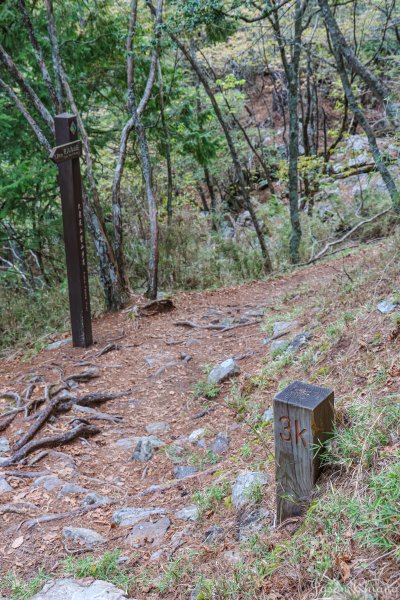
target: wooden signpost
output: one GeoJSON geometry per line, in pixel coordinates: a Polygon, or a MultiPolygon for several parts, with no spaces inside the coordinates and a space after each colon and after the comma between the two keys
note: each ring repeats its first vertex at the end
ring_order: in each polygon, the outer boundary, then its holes
{"type": "Polygon", "coordinates": [[[331,390],[296,381],[274,397],[274,422],[277,498],[277,522],[280,523],[287,518],[302,515],[310,499],[314,485],[321,471],[321,454],[324,444],[332,435],[334,419],[334,394],[331,390]]]}
{"type": "Polygon", "coordinates": [[[55,116],[55,130],[57,147],[53,148],[49,158],[58,165],[63,219],[64,238],[66,258],[73,347],[87,347],[93,344],[91,321],[89,288],[84,223],[81,176],[79,160],[82,153],[82,143],[77,138],[77,124],[75,115],[64,113],[55,116]]]}

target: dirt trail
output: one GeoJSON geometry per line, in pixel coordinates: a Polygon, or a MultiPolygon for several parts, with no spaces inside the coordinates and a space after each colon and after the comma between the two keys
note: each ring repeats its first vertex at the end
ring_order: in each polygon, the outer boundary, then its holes
{"type": "MultiPolygon", "coordinates": [[[[322,289],[329,289],[344,262],[340,259],[330,263],[301,269],[290,275],[222,290],[177,295],[173,300],[176,307],[172,312],[137,318],[128,310],[99,318],[94,324],[95,346],[87,350],[73,349],[70,344],[55,350],[45,350],[27,363],[16,359],[2,364],[0,379],[0,390],[22,393],[32,375],[41,378],[32,398],[43,395],[44,384],[56,383],[93,366],[99,368],[98,377],[71,390],[79,395],[130,390],[125,396],[97,406],[95,411],[116,416],[116,421],[92,420],[102,433],[88,439],[78,440],[50,452],[32,466],[41,451],[28,457],[27,465],[0,469],[12,490],[1,495],[1,521],[0,562],[2,575],[13,568],[25,577],[34,574],[39,567],[56,573],[61,559],[70,554],[80,554],[88,551],[85,543],[63,537],[63,526],[93,529],[105,539],[91,548],[96,554],[117,547],[128,555],[135,548],[135,564],[157,564],[172,558],[180,547],[205,547],[207,536],[223,537],[218,552],[210,551],[210,560],[217,567],[239,548],[237,515],[231,511],[222,521],[211,512],[198,523],[176,517],[176,510],[192,505],[191,494],[227,476],[231,484],[239,472],[248,468],[249,460],[241,449],[250,433],[223,400],[232,388],[232,380],[221,385],[221,392],[215,401],[193,400],[192,386],[205,378],[205,365],[214,366],[234,356],[242,371],[235,381],[241,387],[259,372],[269,355],[261,325],[265,319],[280,320],[279,315],[299,309],[294,334],[313,330],[313,298],[322,289]],[[162,534],[156,531],[134,544],[127,537],[133,526],[117,526],[112,517],[115,510],[128,507],[157,508],[160,513],[145,520],[164,529],[162,534]],[[166,422],[156,435],[164,444],[149,461],[130,460],[137,445],[136,437],[150,436],[145,427],[155,422],[166,422]],[[18,470],[48,472],[62,481],[14,476],[8,473],[18,470]],[[89,511],[86,497],[89,492],[107,497],[108,504],[89,511]],[[174,470],[178,466],[196,466],[198,473],[176,482],[174,470]],[[228,446],[219,453],[209,451],[219,433],[228,438],[228,446]],[[201,445],[187,441],[189,434],[200,427],[208,431],[201,445]],[[36,524],[32,518],[70,512],[66,517],[36,524]],[[116,348],[99,357],[99,352],[109,343],[116,343],[116,348]],[[180,320],[198,324],[197,329],[177,325],[180,320]],[[226,331],[204,328],[210,326],[226,326],[226,331]],[[18,514],[3,508],[12,503],[18,514]],[[150,488],[166,484],[166,489],[150,488]]],[[[266,471],[269,483],[263,502],[269,524],[273,523],[274,505],[273,462],[265,462],[265,447],[251,457],[252,465],[257,459],[266,471]]],[[[35,438],[68,430],[72,417],[90,420],[93,415],[74,410],[52,420],[35,438]]],[[[20,416],[1,436],[7,438],[11,446],[31,424],[20,416]]],[[[273,389],[261,398],[262,411],[271,405],[273,389]]],[[[1,400],[1,413],[11,401],[1,400]]],[[[344,261],[349,265],[357,258],[349,257],[344,261]]]]}

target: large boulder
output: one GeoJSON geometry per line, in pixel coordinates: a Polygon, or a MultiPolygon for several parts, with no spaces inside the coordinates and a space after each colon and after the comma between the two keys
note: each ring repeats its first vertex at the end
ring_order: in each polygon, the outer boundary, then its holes
{"type": "Polygon", "coordinates": [[[72,579],[61,579],[47,583],[41,591],[30,600],[127,600],[127,595],[121,590],[112,584],[105,581],[97,580],[89,584],[76,581],[72,579]]]}

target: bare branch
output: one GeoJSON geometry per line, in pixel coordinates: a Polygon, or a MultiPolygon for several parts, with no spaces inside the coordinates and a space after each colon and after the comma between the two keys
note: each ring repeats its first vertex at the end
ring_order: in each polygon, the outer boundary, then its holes
{"type": "Polygon", "coordinates": [[[0,87],[9,97],[24,117],[34,132],[38,140],[42,147],[46,150],[47,154],[50,154],[51,146],[49,142],[41,129],[37,123],[34,119],[30,114],[27,108],[14,92],[11,87],[6,84],[1,78],[0,81],[0,87]]]}

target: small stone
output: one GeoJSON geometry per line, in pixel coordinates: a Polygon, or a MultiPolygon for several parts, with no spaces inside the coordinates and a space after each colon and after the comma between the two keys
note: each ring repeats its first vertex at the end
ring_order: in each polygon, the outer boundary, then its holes
{"type": "Polygon", "coordinates": [[[188,437],[188,441],[193,444],[195,444],[204,437],[205,437],[206,433],[206,429],[204,428],[200,428],[191,432],[191,433],[188,437]]]}
{"type": "Polygon", "coordinates": [[[0,477],[0,496],[2,495],[10,492],[14,490],[13,489],[8,483],[4,477],[0,477]]]}
{"type": "Polygon", "coordinates": [[[241,561],[242,557],[239,552],[233,551],[224,551],[223,556],[224,560],[230,564],[234,565],[241,561]]]}
{"type": "Polygon", "coordinates": [[[126,600],[127,597],[125,593],[109,582],[97,580],[93,582],[91,581],[79,582],[72,579],[61,579],[47,583],[44,587],[41,592],[33,596],[31,600],[126,600]]]}
{"type": "Polygon", "coordinates": [[[224,536],[224,530],[222,527],[218,526],[211,526],[205,533],[204,542],[209,544],[219,542],[217,541],[222,541],[222,540],[224,536]]]}
{"type": "Polygon", "coordinates": [[[110,498],[109,497],[100,495],[94,492],[89,492],[85,497],[82,502],[82,504],[86,506],[91,505],[97,504],[100,505],[106,505],[110,502],[110,498]]]}
{"type": "Polygon", "coordinates": [[[195,338],[189,338],[186,343],[186,346],[189,347],[193,346],[198,345],[201,343],[200,340],[199,340],[195,338]]]}
{"type": "Polygon", "coordinates": [[[167,432],[170,428],[169,424],[165,422],[161,421],[157,422],[154,422],[147,425],[146,428],[147,433],[152,434],[157,434],[167,432]]]}
{"type": "Polygon", "coordinates": [[[175,514],[176,518],[188,521],[194,521],[198,520],[199,515],[199,511],[197,506],[193,505],[191,505],[178,510],[175,514]]]}
{"type": "Polygon", "coordinates": [[[312,334],[308,332],[304,332],[295,336],[293,340],[291,342],[288,348],[290,352],[296,352],[306,345],[312,338],[312,334]]]}
{"type": "Polygon", "coordinates": [[[64,498],[65,496],[77,494],[86,492],[87,490],[84,488],[78,485],[68,483],[64,485],[63,485],[59,492],[57,496],[60,499],[64,498]]]}
{"type": "Polygon", "coordinates": [[[268,423],[273,422],[274,417],[274,413],[273,408],[268,408],[263,414],[262,420],[263,418],[263,423],[268,423]]]}
{"type": "Polygon", "coordinates": [[[10,447],[8,439],[5,437],[0,437],[0,454],[3,453],[8,452],[10,449],[10,447]]]}
{"type": "Polygon", "coordinates": [[[271,512],[261,507],[257,507],[249,512],[245,512],[240,515],[239,522],[238,540],[241,542],[246,540],[253,535],[262,529],[266,524],[266,520],[271,518],[271,512]]]}
{"type": "Polygon", "coordinates": [[[218,433],[218,434],[211,447],[211,450],[216,454],[220,455],[225,453],[229,450],[230,438],[223,432],[218,433]]]}
{"type": "Polygon", "coordinates": [[[174,477],[177,479],[182,479],[186,477],[194,474],[198,472],[198,468],[193,466],[177,466],[173,471],[174,477]]]}
{"type": "Polygon", "coordinates": [[[383,314],[388,314],[392,312],[396,309],[398,305],[394,304],[387,300],[382,300],[384,301],[379,302],[377,306],[377,310],[383,314]]]}
{"type": "Polygon", "coordinates": [[[123,438],[116,441],[115,445],[121,448],[128,449],[130,449],[136,447],[138,442],[140,439],[140,437],[126,437],[128,438],[123,438]]]}
{"type": "Polygon", "coordinates": [[[233,504],[236,508],[240,508],[251,501],[249,496],[253,487],[257,485],[264,485],[269,482],[269,478],[264,474],[258,471],[252,472],[248,471],[240,474],[237,478],[232,489],[232,500],[233,504]]]}
{"type": "Polygon", "coordinates": [[[58,349],[71,343],[72,342],[72,338],[68,338],[60,340],[59,340],[52,343],[47,346],[47,350],[53,350],[58,349]]]}
{"type": "Polygon", "coordinates": [[[225,381],[231,377],[240,374],[240,369],[236,362],[233,358],[229,358],[216,367],[209,373],[208,378],[208,382],[212,384],[219,384],[225,381]]]}
{"type": "Polygon", "coordinates": [[[152,515],[158,515],[165,514],[166,510],[163,508],[145,508],[127,507],[118,510],[113,513],[112,520],[113,523],[120,526],[132,526],[144,520],[152,515]]]}
{"type": "Polygon", "coordinates": [[[126,542],[134,546],[142,544],[146,542],[150,543],[154,547],[158,546],[162,541],[171,523],[167,516],[153,523],[149,521],[140,523],[134,526],[126,540],[126,542]]]}
{"type": "Polygon", "coordinates": [[[69,527],[63,527],[63,537],[66,541],[79,542],[84,542],[86,546],[91,546],[96,544],[105,542],[107,540],[101,535],[93,530],[85,528],[69,527]]]}
{"type": "Polygon", "coordinates": [[[144,462],[148,461],[152,458],[154,454],[154,450],[151,443],[148,439],[144,438],[138,441],[137,445],[133,454],[130,460],[136,460],[144,462]]]}
{"type": "Polygon", "coordinates": [[[277,322],[273,324],[273,337],[279,337],[285,335],[299,325],[298,321],[294,320],[290,321],[287,321],[277,322]]]}
{"type": "Polygon", "coordinates": [[[57,489],[62,487],[65,483],[64,481],[53,475],[47,475],[36,478],[32,486],[34,488],[43,487],[47,491],[53,491],[57,489]]]}

